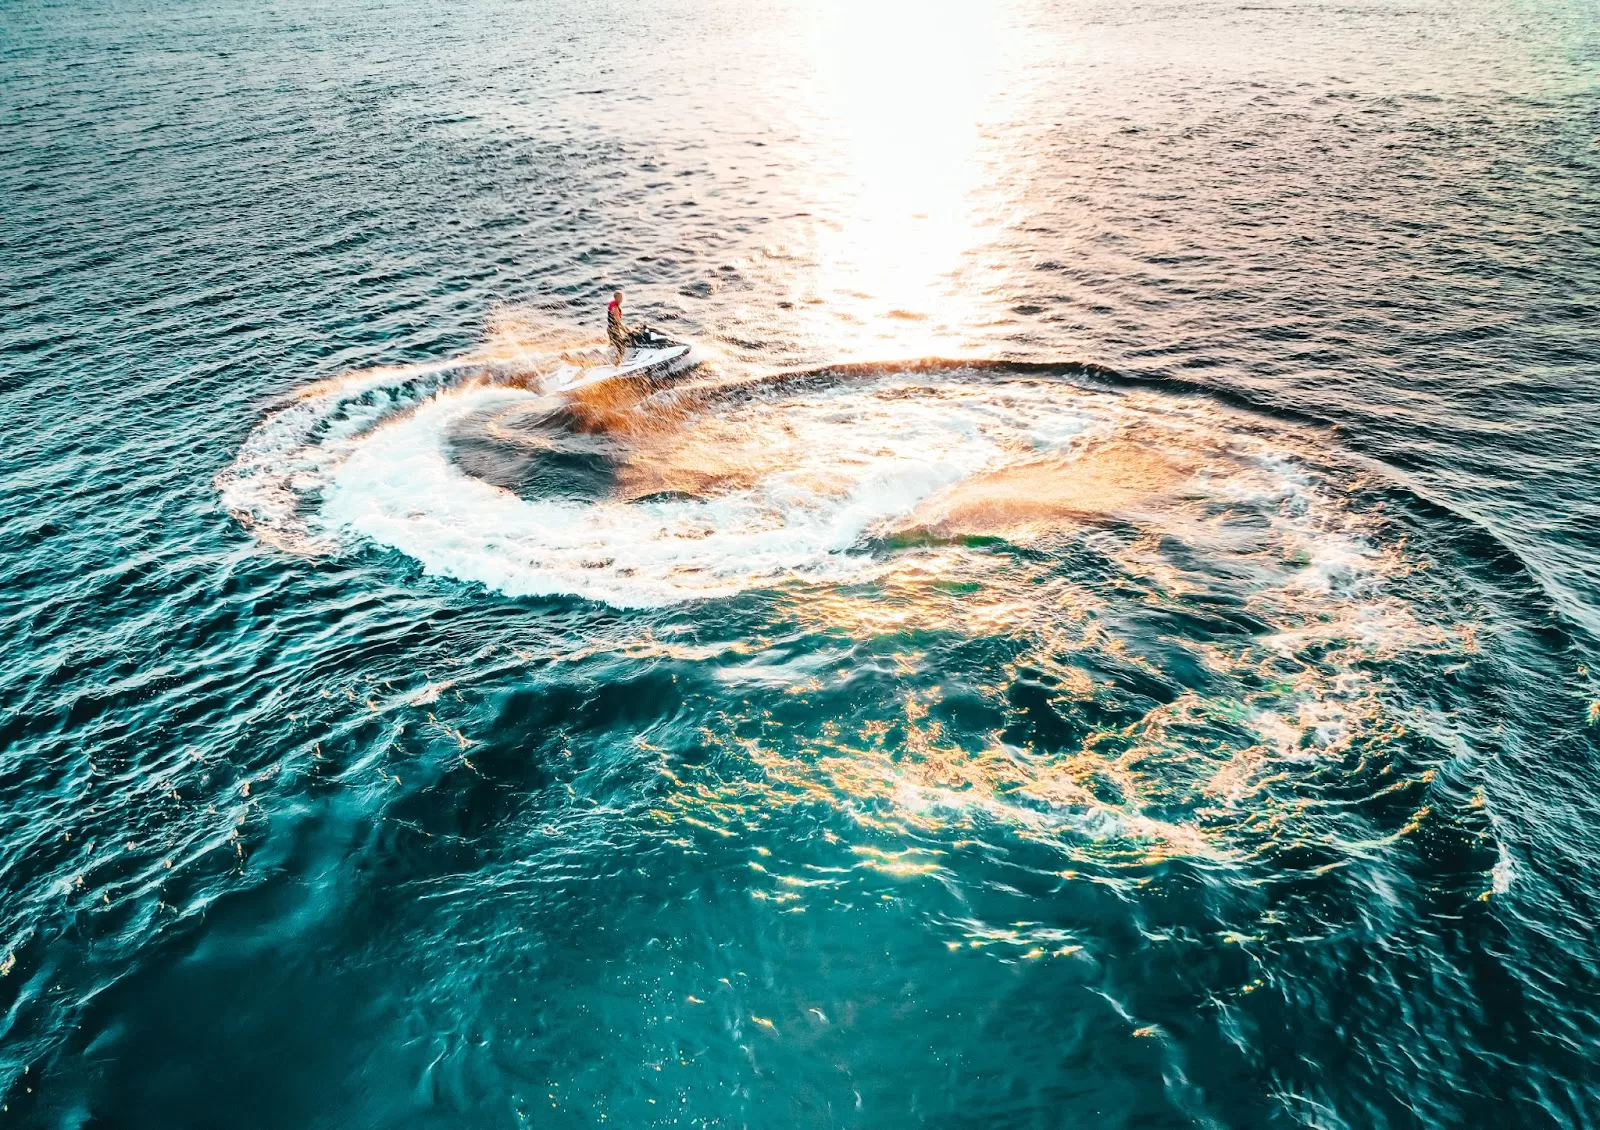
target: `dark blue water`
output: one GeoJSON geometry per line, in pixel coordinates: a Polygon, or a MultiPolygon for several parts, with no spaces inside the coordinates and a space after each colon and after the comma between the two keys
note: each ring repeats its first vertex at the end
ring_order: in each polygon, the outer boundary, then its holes
{"type": "Polygon", "coordinates": [[[0,1025],[4,1117],[23,1126],[587,1126],[1580,1127],[1600,1125],[1600,680],[1600,238],[1600,11],[1591,0],[1311,3],[787,3],[55,4],[0,5],[0,1025]],[[697,344],[707,363],[690,376],[554,401],[536,388],[600,328],[606,294],[623,286],[631,315],[697,344]]]}

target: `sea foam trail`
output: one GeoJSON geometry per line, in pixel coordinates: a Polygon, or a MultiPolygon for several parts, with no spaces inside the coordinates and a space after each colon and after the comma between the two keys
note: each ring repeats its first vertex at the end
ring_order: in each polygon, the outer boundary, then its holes
{"type": "Polygon", "coordinates": [[[266,543],[291,552],[316,553],[336,551],[342,543],[310,512],[334,471],[375,427],[398,418],[443,391],[471,384],[539,386],[567,384],[598,359],[591,346],[563,349],[522,344],[502,333],[483,350],[439,362],[358,370],[299,390],[289,402],[272,409],[248,435],[234,461],[217,475],[214,483],[228,512],[266,543]]]}
{"type": "Polygon", "coordinates": [[[477,463],[509,451],[525,462],[573,441],[585,414],[546,389],[564,382],[571,363],[558,353],[501,354],[429,366],[367,371],[318,386],[264,419],[217,482],[226,506],[270,544],[315,553],[378,545],[404,552],[432,574],[480,584],[510,596],[572,595],[624,607],[657,606],[799,581],[866,579],[882,564],[884,539],[996,537],[1019,543],[1087,522],[1134,521],[1261,576],[1261,583],[1321,591],[1352,585],[1374,568],[1374,549],[1344,528],[1338,510],[1285,434],[1258,425],[1241,429],[1230,411],[1197,400],[1087,389],[1065,381],[964,371],[893,371],[796,386],[754,381],[706,400],[640,393],[606,404],[598,445],[609,487],[593,498],[481,478],[464,468],[458,445],[473,444],[477,463]],[[1251,514],[1245,523],[1217,519],[1218,514],[1251,514]]]}
{"type": "Polygon", "coordinates": [[[947,413],[941,405],[899,401],[892,412],[878,411],[855,390],[844,389],[779,408],[752,405],[717,417],[714,435],[702,434],[694,421],[664,443],[656,436],[638,459],[693,460],[691,447],[754,432],[783,464],[765,467],[746,486],[703,496],[588,502],[525,498],[465,474],[448,456],[449,434],[466,419],[536,395],[488,389],[467,389],[438,397],[404,419],[374,432],[352,451],[333,474],[321,513],[327,526],[398,548],[438,574],[479,582],[510,595],[578,595],[622,606],[647,606],[731,593],[790,577],[843,578],[871,563],[855,550],[868,531],[912,511],[920,500],[1002,458],[1003,450],[971,413],[947,413]]]}
{"type": "Polygon", "coordinates": [[[464,372],[460,363],[365,370],[310,387],[288,404],[271,412],[247,437],[233,463],[217,475],[215,484],[227,510],[262,540],[279,548],[303,552],[330,551],[337,545],[311,528],[304,515],[306,501],[320,490],[332,468],[351,451],[360,436],[381,421],[464,372]]]}

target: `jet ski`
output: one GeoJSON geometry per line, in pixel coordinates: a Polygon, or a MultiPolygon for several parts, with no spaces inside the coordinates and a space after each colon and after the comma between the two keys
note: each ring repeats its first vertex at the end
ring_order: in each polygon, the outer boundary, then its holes
{"type": "Polygon", "coordinates": [[[568,364],[545,379],[543,392],[565,393],[617,379],[656,378],[678,375],[700,364],[689,344],[676,341],[649,327],[643,326],[630,331],[628,346],[621,364],[615,363],[613,351],[609,349],[586,352],[583,356],[567,355],[568,364]]]}

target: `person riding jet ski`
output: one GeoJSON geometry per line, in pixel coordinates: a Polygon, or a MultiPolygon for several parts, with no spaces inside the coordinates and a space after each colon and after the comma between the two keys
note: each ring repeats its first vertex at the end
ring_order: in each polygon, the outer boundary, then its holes
{"type": "Polygon", "coordinates": [[[607,336],[616,353],[616,364],[620,367],[624,361],[627,347],[631,344],[630,335],[625,325],[622,308],[623,292],[619,289],[614,292],[613,298],[607,308],[607,336]]]}
{"type": "Polygon", "coordinates": [[[675,344],[672,340],[644,325],[630,329],[625,324],[622,307],[623,291],[617,290],[607,308],[607,334],[610,344],[616,351],[616,362],[619,367],[625,362],[627,349],[631,347],[660,347],[675,344]]]}

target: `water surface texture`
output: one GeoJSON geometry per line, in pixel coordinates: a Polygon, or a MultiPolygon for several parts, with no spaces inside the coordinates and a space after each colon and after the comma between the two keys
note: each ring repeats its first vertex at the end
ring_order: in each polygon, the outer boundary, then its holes
{"type": "Polygon", "coordinates": [[[1313,1127],[1323,1129],[1600,1126],[1600,689],[1593,670],[1600,613],[1600,11],[1591,0],[1228,1],[560,0],[303,4],[11,0],[0,8],[0,1085],[4,1119],[34,1127],[1313,1127]],[[604,298],[622,286],[632,315],[698,346],[693,374],[551,398],[539,382],[602,332],[604,298]]]}

